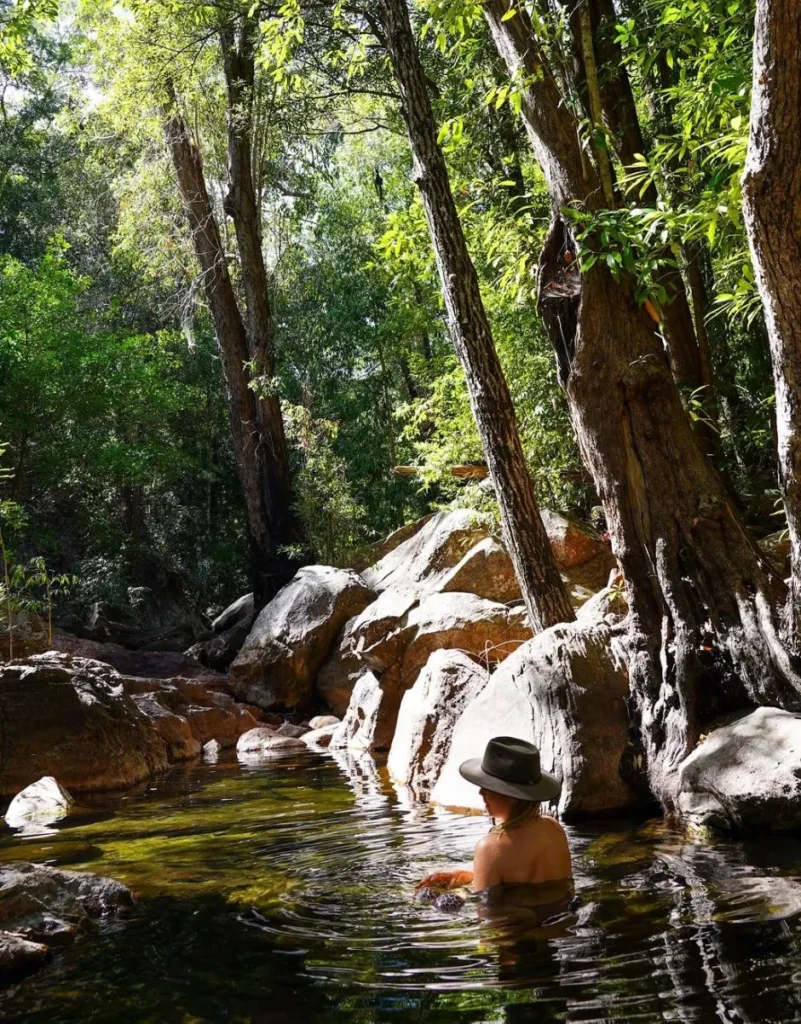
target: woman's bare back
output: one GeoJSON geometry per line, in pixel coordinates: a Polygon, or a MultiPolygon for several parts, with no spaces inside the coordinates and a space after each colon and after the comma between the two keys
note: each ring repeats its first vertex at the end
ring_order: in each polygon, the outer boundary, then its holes
{"type": "Polygon", "coordinates": [[[473,876],[473,890],[481,891],[502,883],[511,884],[530,884],[569,879],[572,873],[570,853],[565,832],[556,820],[547,816],[540,816],[525,824],[507,831],[501,830],[491,832],[478,843],[474,853],[473,876]]]}

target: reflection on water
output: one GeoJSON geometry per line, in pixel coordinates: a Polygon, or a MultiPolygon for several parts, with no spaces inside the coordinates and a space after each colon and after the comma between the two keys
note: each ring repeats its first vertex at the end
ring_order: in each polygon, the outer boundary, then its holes
{"type": "Polygon", "coordinates": [[[218,763],[181,769],[133,794],[93,800],[92,813],[70,819],[50,835],[28,836],[4,831],[0,859],[26,858],[104,872],[132,886],[139,898],[129,920],[73,947],[42,972],[0,997],[0,1017],[24,1022],[94,1021],[145,1022],[354,1020],[359,1021],[801,1021],[801,881],[801,842],[786,838],[752,843],[694,838],[658,822],[583,826],[570,830],[580,905],[521,923],[512,910],[473,899],[449,914],[413,900],[414,882],[445,862],[465,863],[488,823],[480,817],[454,815],[399,799],[371,758],[336,753],[240,767],[226,755],[218,763]]]}

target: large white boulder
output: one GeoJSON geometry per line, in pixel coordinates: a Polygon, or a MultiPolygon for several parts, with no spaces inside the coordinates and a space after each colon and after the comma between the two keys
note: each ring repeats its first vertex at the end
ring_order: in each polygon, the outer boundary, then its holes
{"type": "Polygon", "coordinates": [[[432,791],[432,800],[441,805],[482,809],[478,789],[461,778],[457,768],[466,759],[482,755],[489,738],[508,735],[534,742],[540,748],[543,768],[563,780],[559,811],[568,816],[625,810],[637,803],[636,796],[626,781],[633,755],[629,742],[627,710],[628,678],[622,663],[616,659],[610,627],[599,624],[573,623],[551,627],[522,646],[497,669],[479,695],[468,705],[454,728],[448,759],[432,791]]]}
{"type": "Polygon", "coordinates": [[[387,765],[391,780],[410,789],[416,798],[426,800],[448,757],[453,729],[464,708],[482,691],[489,681],[488,670],[460,650],[438,650],[433,653],[414,684],[403,696],[387,765]]]}
{"type": "Polygon", "coordinates": [[[240,652],[231,666],[229,677],[233,692],[242,699],[266,710],[303,708],[311,705],[315,678],[338,633],[347,620],[359,614],[376,596],[356,572],[325,566],[307,566],[298,571],[296,575],[259,614],[240,652]]]}
{"type": "Polygon", "coordinates": [[[736,829],[756,829],[774,831],[788,831],[801,828],[801,715],[771,707],[761,707],[728,724],[714,729],[683,762],[680,768],[678,804],[680,812],[697,823],[736,829]]]}
{"type": "Polygon", "coordinates": [[[45,776],[28,786],[14,797],[6,812],[5,819],[7,825],[13,828],[23,827],[30,823],[51,823],[66,817],[72,810],[74,802],[70,794],[51,776],[45,776]]]}

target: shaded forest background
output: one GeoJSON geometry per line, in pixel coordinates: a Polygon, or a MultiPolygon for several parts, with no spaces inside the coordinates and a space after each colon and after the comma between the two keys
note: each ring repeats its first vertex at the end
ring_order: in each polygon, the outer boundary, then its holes
{"type": "MultiPolygon", "coordinates": [[[[5,541],[21,565],[42,556],[53,573],[74,574],[73,599],[129,607],[134,589],[174,575],[199,611],[215,610],[248,589],[247,526],[228,422],[221,364],[183,207],[162,131],[163,107],[154,83],[177,82],[181,109],[200,151],[236,289],[241,287],[233,229],[224,209],[227,154],[225,87],[218,48],[203,19],[222,4],[29,4],[2,0],[0,63],[0,441],[4,442],[5,541]]],[[[261,12],[254,149],[262,241],[276,330],[274,375],[255,383],[282,400],[300,528],[291,558],[339,565],[358,563],[368,544],[434,508],[457,505],[498,516],[491,491],[448,470],[484,460],[461,371],[451,345],[422,204],[410,177],[410,151],[384,52],[370,35],[315,22],[315,11],[287,3],[261,12]]],[[[747,0],[623,0],[614,27],[635,92],[645,150],[617,174],[630,201],[588,223],[582,210],[572,211],[577,232],[592,230],[593,258],[637,278],[639,301],[658,310],[670,301],[660,283],[666,265],[680,268],[688,284],[697,331],[707,337],[712,377],[704,386],[682,385],[682,399],[693,422],[715,437],[718,467],[758,536],[784,524],[776,476],[774,390],[764,319],[748,251],[740,185],[748,138],[755,5],[747,0]]],[[[551,219],[551,201],[518,119],[519,102],[474,5],[428,2],[415,9],[415,27],[452,183],[541,505],[570,512],[605,530],[598,498],[580,459],[551,348],[536,308],[536,262],[551,219]]],[[[540,29],[552,54],[560,55],[565,13],[554,3],[540,29]]]]}

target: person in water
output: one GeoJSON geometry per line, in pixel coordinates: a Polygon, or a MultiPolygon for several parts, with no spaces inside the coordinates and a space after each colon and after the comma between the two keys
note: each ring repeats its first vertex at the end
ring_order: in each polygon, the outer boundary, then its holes
{"type": "Polygon", "coordinates": [[[557,778],[541,770],[539,749],[525,740],[508,737],[497,737],[489,741],[482,758],[474,758],[462,763],[459,770],[464,778],[478,786],[488,814],[493,820],[492,830],[475,846],[472,870],[435,871],[419,882],[416,889],[452,889],[471,885],[474,892],[507,891],[516,886],[536,886],[541,890],[551,889],[554,897],[560,892],[572,891],[571,857],[565,832],[557,820],[541,813],[540,803],[557,799],[562,785],[557,778]]]}

